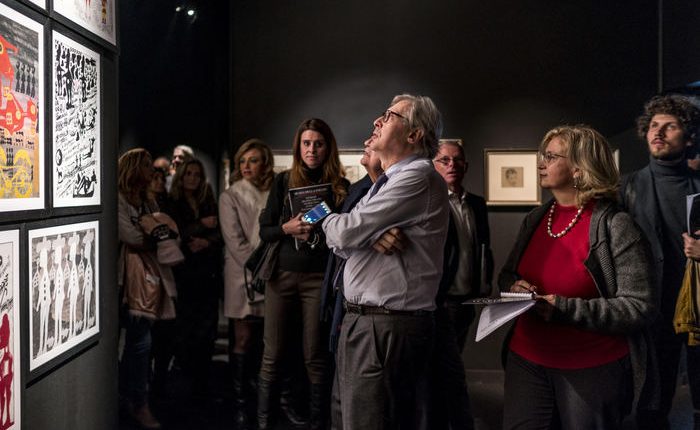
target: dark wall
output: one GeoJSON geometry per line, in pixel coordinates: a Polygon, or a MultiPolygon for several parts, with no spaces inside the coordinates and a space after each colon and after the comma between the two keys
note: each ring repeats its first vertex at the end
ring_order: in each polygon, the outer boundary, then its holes
{"type": "Polygon", "coordinates": [[[216,165],[220,157],[219,149],[227,147],[229,115],[228,26],[227,2],[174,2],[170,0],[124,0],[119,2],[121,45],[120,59],[119,122],[120,146],[121,151],[134,147],[147,147],[155,156],[171,154],[174,146],[185,143],[195,148],[196,155],[216,165]],[[176,12],[175,5],[185,3],[197,5],[197,15],[191,19],[184,11],[176,12]]]}
{"type": "MultiPolygon", "coordinates": [[[[415,0],[374,2],[360,0],[352,2],[271,2],[241,1],[231,2],[232,42],[232,144],[237,145],[251,137],[261,137],[275,148],[289,148],[296,125],[306,117],[317,116],[329,121],[342,148],[359,148],[378,113],[385,109],[393,95],[404,92],[431,95],[444,115],[445,137],[464,138],[470,169],[466,178],[470,191],[483,195],[483,148],[536,148],[545,130],[562,123],[588,123],[610,136],[621,149],[622,168],[628,170],[642,166],[646,159],[646,151],[629,132],[644,101],[655,93],[657,72],[657,18],[656,1],[589,2],[562,2],[558,1],[516,2],[497,0],[490,2],[454,1],[427,2],[415,0]]],[[[489,215],[497,271],[501,267],[527,208],[494,208],[489,215]]],[[[497,367],[500,338],[495,336],[477,345],[470,345],[464,357],[469,367],[497,367]]]]}

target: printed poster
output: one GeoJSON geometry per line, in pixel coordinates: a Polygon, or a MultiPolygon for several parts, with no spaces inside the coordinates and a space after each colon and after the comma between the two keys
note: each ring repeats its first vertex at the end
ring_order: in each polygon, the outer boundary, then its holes
{"type": "Polygon", "coordinates": [[[29,296],[29,333],[30,371],[80,344],[99,332],[99,292],[98,283],[99,275],[98,266],[99,256],[98,221],[81,223],[33,230],[29,231],[29,277],[30,281],[29,296]]]}
{"type": "Polygon", "coordinates": [[[20,341],[19,290],[20,286],[19,275],[19,230],[0,231],[0,430],[21,429],[21,376],[20,341]]]}
{"type": "Polygon", "coordinates": [[[12,211],[30,209],[40,209],[44,207],[43,152],[43,134],[41,125],[43,121],[42,102],[43,94],[43,26],[0,3],[0,200],[0,211],[12,211]]]}
{"type": "Polygon", "coordinates": [[[54,10],[72,21],[113,44],[116,45],[115,28],[115,0],[53,0],[53,6],[54,10]]]}
{"type": "Polygon", "coordinates": [[[53,149],[53,207],[100,205],[100,128],[100,59],[99,55],[74,41],[54,31],[53,36],[53,149]]]}

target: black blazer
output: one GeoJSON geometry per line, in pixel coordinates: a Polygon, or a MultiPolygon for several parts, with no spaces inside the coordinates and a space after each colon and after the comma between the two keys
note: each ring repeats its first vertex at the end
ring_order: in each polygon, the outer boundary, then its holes
{"type": "MultiPolygon", "coordinates": [[[[491,292],[491,284],[493,276],[494,266],[493,255],[490,246],[490,230],[488,220],[488,213],[485,201],[482,197],[467,192],[465,200],[472,210],[474,217],[475,233],[472,241],[473,245],[472,253],[473,257],[473,274],[475,282],[471,287],[468,297],[488,296],[491,292]]],[[[448,237],[445,248],[445,256],[443,270],[443,276],[441,280],[439,294],[445,294],[452,284],[458,268],[459,260],[459,244],[456,227],[450,211],[450,225],[448,231],[448,237]]]]}

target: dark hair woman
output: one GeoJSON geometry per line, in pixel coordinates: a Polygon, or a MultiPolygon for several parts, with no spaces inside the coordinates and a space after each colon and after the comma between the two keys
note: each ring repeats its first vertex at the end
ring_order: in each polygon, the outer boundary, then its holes
{"type": "Polygon", "coordinates": [[[259,216],[265,206],[274,175],[273,170],[273,157],[270,149],[261,139],[250,139],[240,146],[233,158],[233,173],[231,186],[219,196],[219,215],[222,235],[225,243],[224,262],[224,314],[229,320],[229,356],[234,375],[234,400],[236,404],[235,420],[237,429],[250,429],[250,420],[247,414],[249,402],[247,388],[254,372],[259,366],[264,310],[264,296],[257,294],[251,299],[247,295],[245,282],[244,265],[259,243],[259,216]]]}
{"type": "Polygon", "coordinates": [[[216,337],[218,318],[218,302],[221,291],[221,250],[222,242],[218,224],[217,204],[206,178],[203,164],[198,159],[189,159],[179,168],[173,180],[170,194],[171,202],[167,211],[177,223],[181,238],[181,248],[186,260],[174,268],[178,292],[178,316],[176,326],[176,355],[184,371],[192,378],[194,395],[199,396],[206,394],[209,371],[216,337]]]}
{"type": "Polygon", "coordinates": [[[280,242],[276,264],[277,270],[276,277],[268,283],[265,296],[264,351],[260,374],[258,408],[258,423],[260,429],[274,428],[275,403],[278,399],[279,382],[283,367],[298,349],[290,341],[301,338],[305,365],[310,384],[310,414],[311,428],[321,428],[325,416],[327,355],[320,330],[320,304],[321,286],[328,255],[328,251],[322,231],[302,221],[301,214],[291,213],[287,190],[291,188],[330,183],[333,195],[327,203],[333,207],[339,207],[347,194],[348,183],[339,160],[336,140],[329,126],[322,120],[313,118],[301,122],[295,134],[293,144],[293,162],[290,170],[277,176],[272,185],[265,209],[260,218],[260,237],[265,243],[280,242]],[[294,322],[301,320],[301,327],[294,322]],[[300,244],[297,250],[295,241],[300,244]]]}
{"type": "Polygon", "coordinates": [[[583,126],[564,126],[548,131],[540,146],[538,169],[541,187],[551,191],[554,198],[528,214],[523,222],[514,247],[499,277],[501,291],[536,293],[536,306],[518,318],[508,345],[505,381],[504,428],[620,428],[624,415],[630,411],[634,397],[640,402],[649,402],[654,389],[642,391],[643,384],[653,384],[654,362],[648,340],[649,326],[656,314],[656,293],[650,278],[650,254],[643,234],[627,214],[618,210],[615,201],[618,182],[618,171],[605,138],[593,129],[583,126]]]}

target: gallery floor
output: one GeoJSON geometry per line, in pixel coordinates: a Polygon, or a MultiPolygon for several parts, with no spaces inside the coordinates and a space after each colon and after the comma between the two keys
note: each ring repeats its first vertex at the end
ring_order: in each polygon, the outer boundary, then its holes
{"type": "MultiPolygon", "coordinates": [[[[233,430],[233,412],[228,365],[226,355],[222,353],[215,357],[210,387],[211,395],[206,398],[192,400],[185,380],[175,372],[168,384],[166,393],[161,399],[153,401],[153,411],[162,423],[165,430],[195,429],[202,430],[233,430]]],[[[501,428],[501,415],[503,396],[503,372],[494,370],[486,371],[467,371],[467,376],[473,411],[477,430],[495,430],[501,428]]],[[[692,413],[688,386],[680,382],[671,418],[671,430],[683,430],[692,428],[692,413]]],[[[121,414],[119,430],[138,429],[125,416],[121,414]]],[[[632,420],[628,418],[623,429],[630,430],[635,428],[632,420]]],[[[293,428],[286,423],[280,422],[278,429],[284,430],[293,428]]]]}

